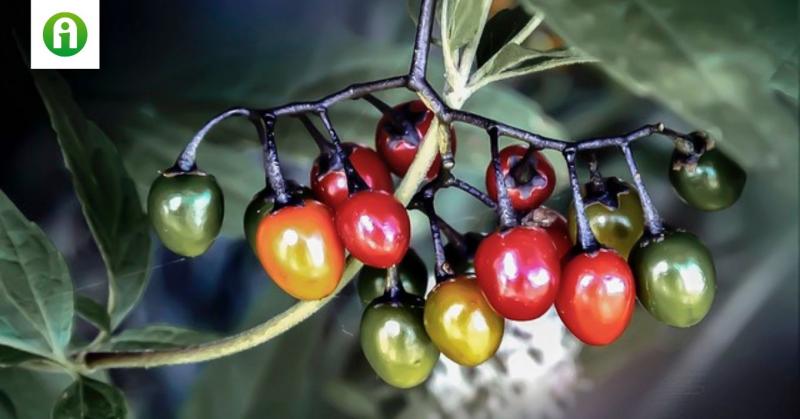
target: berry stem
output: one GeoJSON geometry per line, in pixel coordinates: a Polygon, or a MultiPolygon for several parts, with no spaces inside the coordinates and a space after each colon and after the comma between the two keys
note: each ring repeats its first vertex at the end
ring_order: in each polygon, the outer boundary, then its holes
{"type": "Polygon", "coordinates": [[[583,198],[581,193],[576,164],[576,150],[573,148],[568,148],[563,153],[567,164],[570,181],[570,185],[573,197],[573,203],[576,212],[578,244],[582,251],[592,251],[598,248],[599,245],[591,230],[585,210],[583,198]]]}
{"type": "Polygon", "coordinates": [[[338,158],[342,163],[347,180],[349,193],[352,195],[358,192],[369,189],[368,185],[366,183],[357,172],[348,157],[342,146],[341,141],[330,119],[327,111],[324,110],[318,113],[324,125],[328,132],[336,154],[338,158]]]}
{"type": "Polygon", "coordinates": [[[497,195],[498,195],[496,211],[500,219],[500,231],[505,230],[513,227],[517,225],[517,218],[509,197],[508,192],[505,186],[505,176],[502,170],[499,155],[499,144],[498,131],[495,127],[491,127],[488,131],[490,138],[490,144],[492,164],[496,179],[497,195]]]}
{"type": "MultiPolygon", "coordinates": [[[[233,117],[237,117],[241,116],[249,118],[254,122],[257,121],[253,119],[255,112],[249,109],[241,107],[236,107],[225,111],[219,114],[210,120],[197,132],[189,143],[188,143],[180,154],[173,167],[183,172],[188,172],[196,169],[196,156],[198,147],[210,130],[223,121],[233,117]]],[[[256,126],[258,130],[257,122],[256,126]]]]}
{"type": "Polygon", "coordinates": [[[638,191],[643,210],[646,225],[651,236],[660,236],[664,231],[663,222],[646,188],[629,145],[625,145],[621,147],[624,156],[635,185],[638,191]]]}
{"type": "Polygon", "coordinates": [[[496,203],[488,195],[481,191],[477,188],[464,181],[453,176],[446,186],[451,187],[451,186],[461,190],[467,193],[480,201],[489,208],[496,209],[496,203]]]}
{"type": "Polygon", "coordinates": [[[402,284],[400,280],[399,281],[398,266],[394,265],[387,269],[387,272],[385,282],[385,288],[384,293],[389,296],[390,299],[394,300],[398,298],[403,292],[402,284]]]}
{"type": "Polygon", "coordinates": [[[285,180],[282,174],[277,149],[275,142],[275,135],[274,130],[276,121],[275,117],[268,116],[260,118],[256,125],[261,140],[264,160],[263,162],[266,179],[266,184],[270,186],[274,192],[276,208],[287,205],[290,201],[290,195],[287,193],[285,180]]]}
{"type": "Polygon", "coordinates": [[[326,139],[323,135],[317,128],[311,120],[306,114],[302,114],[298,116],[298,117],[314,141],[318,148],[321,154],[335,154],[335,148],[331,142],[326,139]]]}

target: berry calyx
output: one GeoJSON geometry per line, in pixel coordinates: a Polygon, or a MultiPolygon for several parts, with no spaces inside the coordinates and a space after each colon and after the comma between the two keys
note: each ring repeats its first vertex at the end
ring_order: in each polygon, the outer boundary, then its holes
{"type": "Polygon", "coordinates": [[[746,172],[734,161],[718,149],[713,147],[713,141],[703,134],[695,133],[686,140],[697,144],[696,148],[700,148],[699,152],[692,151],[686,152],[678,148],[674,152],[672,158],[672,165],[669,175],[670,181],[675,191],[685,203],[695,208],[705,211],[718,211],[729,207],[735,203],[741,195],[746,181],[746,172]]]}
{"type": "MultiPolygon", "coordinates": [[[[596,239],[603,246],[618,251],[622,257],[627,258],[631,250],[644,232],[644,218],[643,211],[639,196],[634,187],[618,178],[612,177],[603,179],[599,182],[589,182],[584,185],[584,205],[590,228],[596,239]]],[[[577,229],[577,223],[574,203],[571,203],[567,215],[569,233],[572,241],[576,243],[577,229]]]]}
{"type": "Polygon", "coordinates": [[[466,366],[476,366],[484,362],[494,355],[502,340],[504,329],[504,319],[494,311],[485,298],[473,277],[460,276],[437,284],[429,294],[425,304],[424,317],[425,329],[434,343],[445,356],[457,363],[466,366]]]}
{"type": "Polygon", "coordinates": [[[559,260],[564,260],[574,246],[569,236],[568,226],[566,218],[558,212],[548,207],[540,206],[524,217],[522,221],[522,225],[539,227],[547,231],[554,243],[559,260]]]}
{"type": "MultiPolygon", "coordinates": [[[[410,248],[398,266],[398,277],[403,290],[409,294],[420,297],[424,296],[427,289],[428,279],[428,272],[425,263],[413,249],[410,248]]],[[[387,270],[368,266],[364,266],[359,273],[357,280],[357,288],[359,296],[363,304],[366,305],[384,294],[386,285],[387,270]]]]}
{"type": "MultiPolygon", "coordinates": [[[[347,200],[350,193],[344,168],[342,163],[333,151],[321,153],[315,160],[310,173],[310,184],[316,198],[330,207],[335,209],[338,205],[347,200]]],[[[355,170],[370,189],[393,193],[393,183],[389,170],[376,152],[369,148],[353,143],[343,143],[342,147],[355,170]]]]}
{"type": "MultiPolygon", "coordinates": [[[[514,210],[519,211],[529,211],[541,205],[552,193],[555,187],[556,179],[554,170],[542,153],[520,145],[512,145],[501,150],[499,156],[502,172],[505,177],[505,185],[514,210]]],[[[497,179],[493,165],[489,164],[487,168],[485,177],[487,192],[492,199],[497,201],[498,197],[497,190],[497,179]]]]}
{"type": "Polygon", "coordinates": [[[344,268],[344,247],[336,232],[332,214],[328,207],[317,201],[309,199],[296,206],[288,206],[278,209],[262,219],[256,232],[256,253],[262,265],[272,280],[283,290],[294,297],[303,300],[314,300],[323,298],[333,293],[340,281],[344,268]]]}
{"type": "MultiPolygon", "coordinates": [[[[427,108],[420,99],[400,104],[394,107],[391,113],[385,113],[378,123],[375,136],[376,149],[378,153],[395,175],[404,176],[411,164],[435,116],[433,112],[427,108]]],[[[427,174],[427,179],[432,180],[437,176],[442,164],[441,155],[437,155],[427,174]]],[[[451,128],[450,137],[453,153],[456,149],[456,140],[455,133],[451,128]]]]}
{"type": "MultiPolygon", "coordinates": [[[[245,236],[254,251],[256,248],[256,233],[259,225],[262,219],[271,213],[275,205],[275,194],[271,187],[268,186],[263,189],[254,195],[245,211],[244,220],[244,228],[245,236]]],[[[306,187],[301,186],[292,180],[286,182],[287,190],[293,200],[300,201],[313,198],[313,193],[306,187]]]]}
{"type": "Polygon", "coordinates": [[[541,316],[552,306],[557,293],[560,274],[560,262],[553,242],[546,230],[536,227],[521,227],[493,233],[486,237],[479,246],[475,258],[475,267],[477,282],[492,307],[505,318],[513,320],[532,320],[541,316]]]}
{"type": "Polygon", "coordinates": [[[406,209],[390,194],[383,191],[363,191],[355,194],[337,207],[335,218],[336,230],[341,238],[346,249],[357,259],[369,266],[380,268],[387,268],[401,262],[408,249],[411,236],[410,221],[406,209]]]}
{"type": "Polygon", "coordinates": [[[154,180],[148,195],[148,216],[159,238],[166,247],[177,254],[189,257],[195,257],[205,252],[212,244],[220,232],[224,214],[224,201],[223,194],[214,176],[198,170],[187,172],[170,169],[161,174],[154,180]]]}
{"type": "Polygon", "coordinates": [[[595,251],[580,253],[569,260],[563,267],[560,286],[555,306],[562,321],[575,337],[588,345],[608,345],[621,336],[628,325],[634,309],[636,293],[633,274],[627,263],[616,251],[608,249],[600,249],[595,251]]]}

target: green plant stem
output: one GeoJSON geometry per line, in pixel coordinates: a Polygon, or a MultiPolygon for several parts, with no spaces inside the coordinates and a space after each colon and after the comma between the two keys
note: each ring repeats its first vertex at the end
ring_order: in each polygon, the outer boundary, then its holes
{"type": "MultiPolygon", "coordinates": [[[[247,350],[264,343],[287,331],[311,316],[321,309],[329,302],[349,283],[362,267],[362,263],[349,257],[341,282],[332,295],[320,300],[299,302],[282,313],[252,328],[232,336],[189,347],[149,351],[109,352],[91,352],[84,355],[82,367],[87,371],[112,368],[144,368],[202,362],[219,358],[247,350]]],[[[413,163],[395,193],[396,198],[405,205],[409,202],[417,190],[425,180],[426,175],[438,151],[439,136],[445,133],[438,120],[434,120],[413,163]]]]}

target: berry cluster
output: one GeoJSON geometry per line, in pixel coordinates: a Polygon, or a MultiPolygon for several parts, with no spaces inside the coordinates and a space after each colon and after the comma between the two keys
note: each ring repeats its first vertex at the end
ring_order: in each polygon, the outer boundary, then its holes
{"type": "Polygon", "coordinates": [[[701,210],[719,210],[734,204],[743,189],[746,174],[702,133],[681,134],[657,123],[623,136],[567,142],[545,138],[480,116],[447,108],[424,79],[433,1],[424,0],[412,73],[404,76],[352,86],[318,102],[299,103],[263,110],[235,108],[210,121],[187,146],[176,163],[154,181],[148,200],[149,216],[164,245],[176,253],[195,257],[208,249],[220,231],[224,205],[222,193],[213,176],[197,169],[195,151],[209,129],[226,118],[243,115],[254,123],[263,146],[267,187],[255,195],[244,216],[244,233],[268,275],[283,291],[300,300],[318,300],[332,295],[340,288],[347,254],[365,264],[358,281],[359,296],[366,305],[361,322],[360,342],[366,358],[381,378],[396,387],[409,388],[426,380],[441,353],[461,365],[476,366],[494,355],[502,340],[505,320],[524,321],[537,319],[554,306],[566,327],[580,340],[591,345],[608,345],[621,335],[631,319],[636,298],[657,319],[671,326],[688,327],[700,321],[709,311],[715,292],[715,270],[710,253],[694,235],[664,226],[647,194],[629,147],[634,140],[656,133],[671,139],[676,146],[669,177],[680,198],[701,210]],[[411,234],[407,207],[393,196],[392,174],[404,177],[426,139],[444,144],[408,208],[424,212],[428,216],[435,250],[435,285],[426,296],[428,276],[424,263],[409,246],[411,234]],[[282,177],[275,139],[275,125],[280,115],[300,118],[321,152],[310,170],[309,189],[282,177]],[[461,234],[436,214],[433,198],[443,188],[459,188],[497,211],[499,222],[496,231],[461,234]],[[456,149],[453,122],[466,123],[487,130],[492,158],[486,170],[486,193],[451,174],[456,149]],[[327,107],[345,99],[364,99],[383,114],[376,126],[375,149],[341,141],[329,117],[327,107]],[[566,217],[542,205],[556,188],[556,176],[542,149],[560,150],[566,160],[573,200],[566,217]],[[608,146],[622,149],[636,186],[600,175],[593,151],[608,146]],[[406,86],[424,99],[392,107],[378,100],[372,92],[406,86]],[[576,166],[578,154],[588,157],[590,181],[581,187],[576,166]],[[528,143],[499,149],[499,136],[511,137],[528,143]],[[436,118],[445,126],[438,137],[428,132],[436,118]],[[324,127],[320,132],[308,114],[316,114],[324,127]]]}

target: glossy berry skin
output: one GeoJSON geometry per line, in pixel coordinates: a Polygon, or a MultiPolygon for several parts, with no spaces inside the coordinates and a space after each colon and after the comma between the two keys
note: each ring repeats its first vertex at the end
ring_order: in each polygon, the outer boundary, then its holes
{"type": "Polygon", "coordinates": [[[392,301],[385,298],[376,299],[364,310],[360,327],[360,344],[365,357],[378,376],[390,385],[400,388],[410,388],[420,384],[428,378],[439,357],[439,351],[426,333],[423,323],[423,307],[421,299],[410,297],[399,301],[392,301]]]}
{"type": "Polygon", "coordinates": [[[323,298],[331,294],[340,282],[344,267],[344,248],[336,232],[331,212],[328,207],[315,200],[307,200],[301,205],[283,207],[263,218],[256,233],[256,253],[267,273],[278,286],[293,297],[302,300],[314,300],[323,298]]]}
{"type": "MultiPolygon", "coordinates": [[[[324,156],[320,156],[315,160],[310,173],[310,184],[316,198],[330,207],[335,209],[338,205],[347,200],[349,193],[345,171],[341,164],[330,165],[331,161],[324,156]]],[[[393,184],[390,172],[386,165],[375,151],[367,147],[352,143],[342,143],[343,147],[354,168],[370,189],[393,192],[393,184]]]]}
{"type": "Polygon", "coordinates": [[[148,197],[148,216],[159,238],[166,247],[177,254],[189,257],[194,257],[206,252],[220,232],[224,214],[224,200],[222,191],[213,176],[202,172],[175,173],[166,172],[158,176],[152,184],[148,197]]]}
{"type": "MultiPolygon", "coordinates": [[[[525,162],[524,170],[520,172],[512,171],[513,167],[524,158],[528,148],[520,145],[514,145],[502,149],[499,155],[502,173],[504,174],[509,197],[515,210],[525,212],[534,209],[550,197],[555,187],[556,177],[554,170],[543,154],[537,151],[525,162]]],[[[485,177],[487,192],[493,200],[497,201],[497,179],[495,175],[494,166],[490,163],[487,168],[485,177]]]]}
{"type": "Polygon", "coordinates": [[[493,310],[484,297],[474,278],[462,276],[437,284],[429,294],[425,304],[424,321],[426,331],[435,344],[444,355],[458,364],[466,366],[476,366],[484,362],[494,355],[502,340],[504,329],[504,319],[493,310]]]}
{"type": "Polygon", "coordinates": [[[382,191],[362,191],[353,195],[336,209],[336,229],[343,242],[346,249],[357,259],[369,266],[380,268],[387,268],[401,262],[408,249],[411,235],[410,222],[407,211],[392,195],[382,191]]]}
{"type": "Polygon", "coordinates": [[[565,217],[558,212],[547,207],[542,206],[537,208],[527,215],[521,222],[525,225],[539,227],[547,231],[554,243],[559,260],[563,261],[573,248],[573,244],[569,234],[567,221],[565,217]]]}
{"type": "MultiPolygon", "coordinates": [[[[419,297],[423,297],[427,291],[428,273],[425,263],[413,249],[409,248],[405,256],[398,266],[398,274],[403,290],[407,293],[419,297]]],[[[357,288],[359,296],[363,304],[367,305],[375,299],[383,295],[385,290],[387,270],[368,266],[364,266],[358,274],[357,283],[357,288]]]]}
{"type": "MultiPolygon", "coordinates": [[[[617,194],[618,206],[615,208],[607,205],[602,202],[592,202],[586,204],[586,213],[591,229],[597,240],[603,246],[618,251],[622,257],[627,258],[631,250],[644,232],[644,218],[643,211],[639,197],[634,188],[629,185],[625,184],[625,190],[617,194]]],[[[577,225],[574,203],[571,203],[568,212],[568,227],[571,240],[576,243],[577,225]]]]}
{"type": "Polygon", "coordinates": [[[634,277],[627,263],[615,250],[601,249],[593,252],[581,253],[570,259],[565,265],[562,271],[560,288],[555,303],[557,311],[563,322],[573,335],[583,342],[590,345],[608,345],[621,336],[629,323],[634,309],[636,295],[634,277]]]}
{"type": "Polygon", "coordinates": [[[705,152],[695,164],[680,164],[681,156],[677,150],[673,155],[673,167],[670,171],[669,175],[672,186],[683,201],[694,208],[706,211],[717,211],[727,208],[735,203],[742,193],[746,180],[746,173],[738,164],[717,149],[712,149],[705,152]]]}
{"type": "Polygon", "coordinates": [[[681,231],[668,231],[655,238],[644,237],[631,252],[629,262],[637,282],[637,295],[642,305],[657,319],[669,325],[677,327],[689,327],[701,321],[709,311],[714,299],[716,288],[716,274],[711,254],[695,235],[681,231]]]}
{"type": "Polygon", "coordinates": [[[515,227],[506,231],[493,233],[485,238],[478,248],[475,258],[475,267],[477,282],[490,304],[497,313],[510,320],[533,320],[544,314],[552,306],[557,293],[560,274],[560,262],[551,238],[545,230],[535,227],[515,227]]]}
{"type": "MultiPolygon", "coordinates": [[[[244,220],[243,220],[245,236],[254,251],[256,250],[256,233],[261,220],[272,212],[275,204],[275,195],[271,188],[268,187],[258,192],[254,195],[245,211],[244,220]]],[[[290,191],[290,195],[299,200],[312,199],[313,195],[310,189],[303,187],[291,181],[287,181],[287,187],[290,191]]]]}
{"type": "MultiPolygon", "coordinates": [[[[407,126],[397,127],[390,115],[384,115],[379,121],[376,129],[375,142],[377,152],[390,168],[391,172],[399,176],[404,176],[411,164],[433,120],[435,114],[427,108],[421,100],[416,100],[400,104],[394,107],[395,113],[407,122],[407,126]]],[[[437,155],[427,175],[428,180],[435,178],[441,167],[441,156],[437,155]]],[[[454,154],[456,141],[455,132],[451,130],[451,142],[454,154]]]]}

